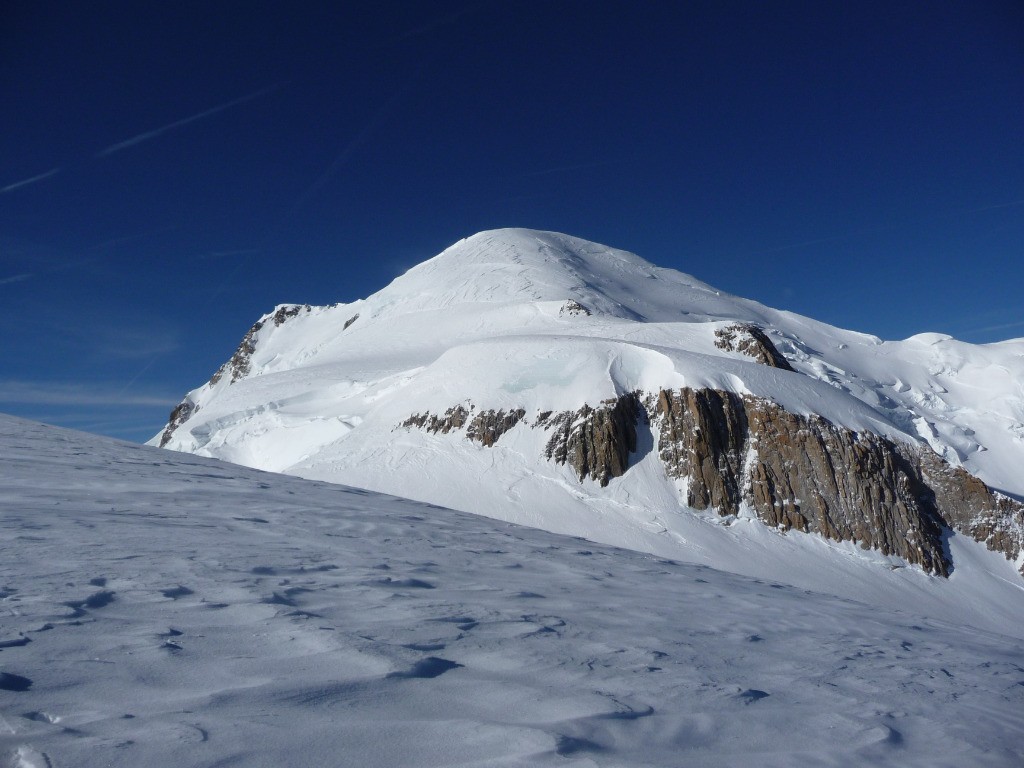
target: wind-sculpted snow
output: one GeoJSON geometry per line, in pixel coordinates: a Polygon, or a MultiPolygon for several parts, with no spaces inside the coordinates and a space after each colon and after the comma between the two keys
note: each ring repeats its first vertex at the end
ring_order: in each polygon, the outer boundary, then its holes
{"type": "MultiPolygon", "coordinates": [[[[1011,766],[1024,762],[1024,667],[1019,620],[1003,635],[957,618],[960,605],[939,616],[927,600],[905,599],[902,611],[886,607],[884,579],[852,601],[777,580],[755,579],[349,488],[308,481],[0,417],[0,762],[11,766],[440,766],[459,765],[738,766],[1011,766]]],[[[1000,596],[1005,612],[1021,612],[1008,591],[1000,596]]],[[[514,432],[478,454],[493,454],[514,432]]]]}

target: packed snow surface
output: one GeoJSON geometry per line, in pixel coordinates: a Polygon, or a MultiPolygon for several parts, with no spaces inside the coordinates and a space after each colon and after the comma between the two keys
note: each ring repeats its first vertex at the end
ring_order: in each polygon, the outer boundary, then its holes
{"type": "MultiPolygon", "coordinates": [[[[884,578],[853,600],[779,580],[752,578],[355,489],[267,473],[219,462],[0,417],[0,762],[12,766],[536,766],[1016,766],[1024,762],[1024,645],[1020,622],[994,632],[956,614],[961,602],[940,617],[906,590],[901,610],[890,606],[884,578]]],[[[951,583],[917,574],[926,584],[951,583]]]]}

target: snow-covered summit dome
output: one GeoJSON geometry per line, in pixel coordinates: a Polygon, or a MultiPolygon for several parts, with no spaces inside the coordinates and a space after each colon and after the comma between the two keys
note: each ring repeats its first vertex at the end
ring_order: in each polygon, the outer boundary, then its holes
{"type": "Polygon", "coordinates": [[[635,254],[560,233],[516,228],[483,231],[456,243],[437,256],[414,267],[369,300],[372,314],[441,309],[459,304],[482,303],[508,303],[575,300],[591,311],[606,316],[638,320],[671,321],[721,299],[718,291],[691,276],[673,270],[660,268],[635,254]]]}

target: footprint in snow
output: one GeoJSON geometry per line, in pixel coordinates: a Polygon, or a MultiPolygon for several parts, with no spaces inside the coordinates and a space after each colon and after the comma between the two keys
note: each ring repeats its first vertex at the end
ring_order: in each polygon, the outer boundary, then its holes
{"type": "Polygon", "coordinates": [[[74,610],[73,617],[78,617],[85,614],[85,609],[96,609],[105,607],[115,600],[115,592],[108,590],[104,590],[92,594],[82,600],[65,601],[64,605],[74,610]]]}
{"type": "Polygon", "coordinates": [[[386,677],[390,679],[430,679],[435,678],[453,669],[465,666],[449,660],[437,657],[427,657],[416,662],[409,670],[389,673],[386,677]]]}
{"type": "Polygon", "coordinates": [[[770,694],[764,691],[756,689],[746,689],[737,694],[735,698],[742,700],[744,704],[749,705],[769,696],[770,694]]]}
{"type": "Polygon", "coordinates": [[[194,594],[193,590],[179,584],[178,586],[163,590],[161,593],[165,598],[176,600],[182,597],[194,594]]]}
{"type": "Polygon", "coordinates": [[[411,650],[426,652],[439,651],[446,649],[446,643],[436,642],[431,643],[411,643],[405,644],[402,646],[411,650]]]}
{"type": "Polygon", "coordinates": [[[429,620],[435,622],[455,624],[460,631],[466,632],[471,630],[478,626],[479,622],[472,617],[464,616],[453,616],[434,619],[429,620]]]}
{"type": "Polygon", "coordinates": [[[160,647],[164,650],[173,653],[183,650],[183,646],[172,638],[181,637],[184,633],[180,630],[169,628],[167,632],[158,634],[157,638],[164,640],[160,647]]]}
{"type": "Polygon", "coordinates": [[[50,724],[57,724],[62,719],[58,716],[40,711],[30,711],[22,714],[22,717],[33,722],[44,722],[50,724]]]}
{"type": "Polygon", "coordinates": [[[423,589],[435,589],[434,585],[429,582],[419,579],[412,578],[400,579],[394,579],[386,577],[382,579],[366,582],[364,583],[370,586],[391,587],[423,589]]]}
{"type": "Polygon", "coordinates": [[[557,740],[555,752],[560,756],[565,757],[585,752],[600,752],[605,750],[597,743],[585,739],[567,736],[568,735],[559,735],[557,740]]]}
{"type": "Polygon", "coordinates": [[[299,604],[294,599],[296,595],[312,591],[304,587],[291,587],[279,592],[275,591],[271,597],[264,598],[260,601],[267,604],[280,605],[291,607],[299,607],[299,604]]]}
{"type": "Polygon", "coordinates": [[[34,682],[30,679],[21,675],[5,672],[0,672],[0,690],[15,692],[24,692],[29,690],[34,682]]]}

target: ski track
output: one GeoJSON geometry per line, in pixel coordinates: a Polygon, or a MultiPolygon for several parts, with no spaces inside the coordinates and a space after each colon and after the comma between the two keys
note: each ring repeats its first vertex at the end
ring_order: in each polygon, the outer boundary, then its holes
{"type": "Polygon", "coordinates": [[[0,766],[390,766],[491,765],[626,766],[1014,766],[1024,762],[1024,650],[1020,639],[795,588],[349,488],[308,481],[0,417],[0,766]]]}

